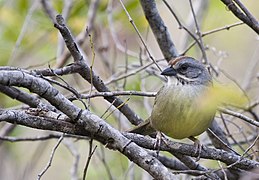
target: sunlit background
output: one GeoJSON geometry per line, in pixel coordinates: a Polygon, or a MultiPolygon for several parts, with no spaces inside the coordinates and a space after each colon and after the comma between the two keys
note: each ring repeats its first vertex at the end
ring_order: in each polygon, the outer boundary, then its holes
{"type": "MultiPolygon", "coordinates": [[[[55,68],[61,55],[66,49],[58,46],[62,40],[57,29],[55,29],[52,22],[43,10],[41,1],[17,0],[0,0],[0,66],[13,66],[27,69],[48,68],[55,68]]],[[[141,63],[146,64],[151,62],[144,47],[121,5],[118,1],[111,2],[106,0],[100,0],[92,28],[89,36],[85,37],[84,43],[81,48],[90,65],[94,60],[93,69],[105,82],[109,82],[125,74],[136,71],[141,63]]],[[[242,24],[204,36],[203,40],[206,47],[207,56],[209,61],[219,73],[217,80],[223,83],[236,83],[245,90],[252,102],[258,101],[259,57],[259,41],[258,36],[249,26],[242,24]]],[[[0,179],[35,179],[48,163],[52,149],[56,145],[57,139],[32,142],[16,142],[12,143],[0,141],[0,179]]],[[[97,148],[91,160],[86,179],[137,179],[141,179],[143,171],[119,153],[107,149],[97,142],[93,142],[97,148]]],[[[71,175],[75,162],[79,160],[77,176],[82,180],[83,170],[88,157],[89,145],[88,140],[77,140],[69,138],[61,143],[56,152],[51,166],[42,179],[74,179],[71,175]]],[[[197,10],[201,32],[205,33],[223,27],[242,22],[234,16],[221,1],[195,0],[193,2],[197,10]]],[[[132,90],[150,92],[156,92],[162,85],[161,79],[153,74],[160,74],[154,64],[148,70],[136,73],[125,80],[123,79],[107,85],[112,90],[132,90]]],[[[139,1],[132,0],[124,2],[129,13],[141,34],[154,60],[162,60],[163,56],[142,11],[139,1]]],[[[194,40],[183,29],[179,29],[178,23],[162,1],[156,1],[161,15],[179,52],[183,53],[194,40]]],[[[71,9],[67,19],[68,26],[75,37],[81,32],[85,32],[89,23],[89,7],[94,1],[77,0],[72,2],[71,9]]],[[[123,115],[111,108],[105,113],[110,104],[99,97],[90,100],[90,109],[99,116],[103,116],[109,123],[123,131],[130,128],[130,124],[123,115]]],[[[176,13],[180,21],[195,34],[196,30],[190,8],[189,1],[176,0],[168,2],[176,13]]],[[[125,102],[129,98],[128,104],[143,120],[149,116],[154,98],[121,96],[125,102]]],[[[33,137],[45,135],[51,132],[36,130],[20,126],[16,126],[8,136],[23,137],[33,137]]],[[[80,92],[88,93],[90,85],[76,75],[63,77],[71,86],[80,92]]],[[[20,103],[0,93],[0,108],[20,107],[20,103]]],[[[252,14],[259,19],[259,2],[252,0],[242,1],[252,14]]],[[[200,60],[202,56],[197,44],[185,54],[200,60]]],[[[249,132],[255,130],[250,128],[243,130],[244,136],[240,134],[240,130],[233,125],[231,129],[238,138],[249,137],[249,132]]],[[[50,1],[57,12],[61,13],[66,1],[58,0],[50,1]]],[[[239,121],[237,125],[246,129],[246,123],[239,121]]],[[[158,63],[163,69],[167,64],[165,60],[158,63]]],[[[64,89],[59,88],[67,96],[72,95],[64,89]]],[[[216,166],[215,162],[207,163],[206,166],[216,166]]],[[[72,57],[64,64],[66,65],[73,62],[72,57]]],[[[79,106],[83,108],[81,102],[75,102],[79,106]]],[[[1,122],[0,127],[3,128],[6,124],[1,122]]],[[[201,138],[206,140],[205,132],[201,138]]]]}

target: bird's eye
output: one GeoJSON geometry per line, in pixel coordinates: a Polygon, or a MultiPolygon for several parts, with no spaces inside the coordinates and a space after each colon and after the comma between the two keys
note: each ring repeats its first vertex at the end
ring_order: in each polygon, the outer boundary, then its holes
{"type": "Polygon", "coordinates": [[[182,65],[179,69],[180,72],[185,72],[188,68],[188,66],[184,64],[185,65],[182,65]]]}

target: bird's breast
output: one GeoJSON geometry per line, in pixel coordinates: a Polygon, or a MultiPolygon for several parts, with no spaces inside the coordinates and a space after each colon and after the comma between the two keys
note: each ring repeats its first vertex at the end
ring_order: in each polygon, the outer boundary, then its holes
{"type": "Polygon", "coordinates": [[[180,139],[187,138],[191,136],[196,136],[200,134],[206,130],[210,125],[215,113],[216,109],[207,109],[201,106],[202,102],[202,96],[206,91],[207,87],[202,85],[175,85],[173,86],[165,85],[159,92],[156,97],[155,102],[151,116],[151,126],[155,129],[162,132],[171,137],[176,139],[180,139]]]}

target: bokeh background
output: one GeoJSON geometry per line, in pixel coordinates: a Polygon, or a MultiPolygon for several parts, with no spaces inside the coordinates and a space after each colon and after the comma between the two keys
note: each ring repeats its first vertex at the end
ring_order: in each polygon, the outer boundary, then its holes
{"type": "MultiPolygon", "coordinates": [[[[41,1],[17,0],[0,0],[0,65],[18,67],[27,69],[54,68],[58,64],[57,60],[66,49],[59,46],[62,42],[58,30],[54,28],[53,23],[43,10],[41,1]]],[[[84,43],[81,48],[91,65],[94,57],[93,69],[105,82],[109,82],[125,74],[136,71],[142,63],[146,64],[150,62],[145,49],[133,27],[130,23],[126,14],[118,1],[100,0],[96,13],[90,36],[85,37],[84,43]]],[[[203,38],[209,62],[220,72],[217,79],[224,83],[237,83],[242,87],[253,102],[258,101],[259,59],[259,43],[258,35],[246,25],[243,24],[208,35],[203,38]]],[[[47,164],[52,148],[56,145],[57,139],[34,142],[8,142],[0,141],[0,179],[35,179],[47,164]]],[[[139,179],[145,177],[149,179],[149,175],[143,175],[143,171],[117,152],[108,150],[96,141],[97,148],[93,156],[88,170],[87,179],[139,179]]],[[[58,148],[51,167],[41,179],[73,179],[71,175],[74,167],[74,163],[78,161],[77,175],[81,180],[84,166],[88,156],[89,144],[87,140],[76,140],[68,137],[58,148]]],[[[199,22],[202,34],[203,33],[240,22],[226,7],[221,1],[195,0],[193,2],[199,15],[199,22]]],[[[150,92],[156,92],[162,85],[161,79],[155,74],[159,73],[153,64],[146,70],[141,71],[127,78],[109,84],[110,90],[132,90],[150,92]]],[[[65,4],[71,3],[71,8],[67,18],[67,23],[74,37],[86,30],[89,23],[89,14],[93,0],[80,0],[68,1],[57,0],[50,1],[57,12],[61,13],[64,8],[65,4]]],[[[124,1],[124,3],[129,13],[141,34],[155,60],[162,60],[158,63],[163,67],[167,65],[146,20],[138,0],[124,1]]],[[[179,52],[184,52],[193,41],[185,31],[179,27],[171,13],[161,1],[156,1],[159,11],[179,52]]],[[[193,32],[195,32],[195,26],[188,1],[176,0],[168,2],[177,14],[181,22],[193,32]]],[[[148,117],[152,108],[153,98],[134,97],[124,96],[123,100],[131,99],[126,103],[143,119],[148,117]]],[[[129,122],[118,112],[110,108],[104,116],[107,122],[122,131],[130,128],[129,122]]],[[[7,136],[24,137],[34,137],[54,133],[17,126],[7,136]]],[[[90,85],[78,76],[74,75],[63,77],[71,86],[80,92],[88,93],[90,85]]],[[[91,110],[101,117],[110,105],[101,98],[93,98],[90,103],[91,110]]],[[[0,93],[0,108],[12,108],[21,107],[20,103],[0,93]]],[[[252,0],[242,1],[252,14],[259,19],[259,2],[252,0]]],[[[197,45],[188,51],[186,55],[201,59],[201,53],[197,45]]],[[[247,130],[243,130],[247,138],[254,129],[248,128],[247,130]]],[[[233,134],[239,134],[240,129],[233,127],[233,134]]],[[[206,162],[206,166],[214,166],[216,162],[206,162]]],[[[59,88],[67,96],[72,95],[63,89],[59,88]]],[[[239,121],[238,125],[246,128],[245,123],[239,121]]],[[[74,62],[70,57],[65,65],[74,62]]],[[[0,129],[7,124],[0,122],[0,129]]],[[[82,106],[79,102],[75,102],[78,106],[82,106]]]]}

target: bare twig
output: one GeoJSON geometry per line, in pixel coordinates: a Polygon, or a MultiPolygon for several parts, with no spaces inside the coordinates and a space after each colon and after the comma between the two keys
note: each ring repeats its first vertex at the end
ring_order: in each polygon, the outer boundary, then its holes
{"type": "Polygon", "coordinates": [[[25,138],[18,137],[2,136],[0,136],[0,140],[5,141],[12,142],[16,142],[33,141],[44,141],[52,139],[58,139],[62,136],[67,138],[71,138],[82,139],[89,140],[89,137],[73,135],[71,134],[66,134],[62,135],[56,134],[49,134],[49,135],[34,137],[23,137],[25,138]]]}
{"type": "Polygon", "coordinates": [[[46,172],[50,167],[52,163],[54,156],[54,155],[56,151],[56,150],[62,141],[64,137],[65,136],[61,136],[54,147],[53,148],[51,152],[50,158],[48,163],[46,167],[42,170],[43,171],[39,173],[37,179],[40,180],[41,178],[46,172]]]}
{"type": "Polygon", "coordinates": [[[259,23],[251,14],[243,5],[240,4],[242,3],[236,0],[221,0],[234,15],[245,23],[250,27],[258,34],[259,34],[259,23]],[[240,5],[245,13],[245,15],[236,5],[236,4],[237,3],[240,8],[240,5]],[[233,2],[237,2],[235,3],[233,2]]]}
{"type": "MultiPolygon", "coordinates": [[[[124,53],[126,50],[126,54],[130,56],[138,58],[138,53],[135,52],[131,50],[125,48],[121,42],[120,44],[120,41],[116,33],[114,26],[112,12],[113,8],[113,4],[114,0],[110,0],[108,5],[107,8],[107,12],[108,16],[107,17],[110,29],[111,34],[113,41],[115,44],[116,48],[120,51],[124,53]]],[[[144,58],[147,59],[147,57],[144,58]]]]}
{"type": "MultiPolygon", "coordinates": [[[[114,91],[112,92],[97,92],[90,94],[92,95],[88,94],[81,94],[81,98],[84,99],[92,98],[97,97],[103,97],[120,96],[138,96],[151,97],[155,97],[156,93],[157,92],[146,92],[130,91],[114,91]]],[[[78,98],[74,97],[70,97],[72,98],[69,98],[70,101],[75,100],[78,98]]]]}
{"type": "Polygon", "coordinates": [[[134,22],[129,13],[125,7],[122,1],[123,0],[120,0],[120,2],[123,8],[129,19],[129,21],[132,25],[138,35],[148,54],[150,59],[151,59],[158,69],[162,72],[162,70],[155,60],[153,56],[151,54],[145,42],[136,26],[134,22]]]}
{"type": "Polygon", "coordinates": [[[259,127],[259,122],[256,121],[240,113],[232,111],[232,110],[220,108],[220,111],[225,114],[228,114],[241,119],[255,126],[259,127]]]}
{"type": "Polygon", "coordinates": [[[54,9],[50,3],[49,0],[41,0],[42,5],[45,12],[49,17],[52,21],[54,24],[56,20],[55,21],[55,16],[58,14],[54,9]]]}
{"type": "Polygon", "coordinates": [[[209,64],[205,50],[204,45],[201,34],[199,25],[198,24],[196,16],[194,10],[192,2],[192,0],[189,0],[190,5],[193,16],[195,23],[197,31],[198,32],[196,32],[199,38],[201,49],[204,61],[205,64],[209,64]]]}
{"type": "MultiPolygon", "coordinates": [[[[71,53],[73,57],[75,62],[81,67],[80,71],[78,73],[85,79],[89,82],[91,83],[91,79],[94,86],[98,91],[104,92],[108,92],[109,90],[104,84],[100,77],[98,76],[93,72],[92,73],[92,79],[90,75],[91,71],[91,70],[86,63],[83,57],[77,47],[77,44],[71,34],[69,30],[64,23],[64,21],[61,15],[57,15],[57,21],[58,22],[53,25],[58,29],[59,29],[62,35],[65,40],[67,47],[71,53]]],[[[138,124],[142,122],[141,118],[139,118],[127,105],[123,105],[119,110],[127,117],[129,121],[134,124],[138,124]]],[[[110,102],[112,102],[116,99],[114,103],[115,106],[120,106],[123,102],[119,99],[115,97],[106,97],[105,99],[110,102]]]]}
{"type": "Polygon", "coordinates": [[[89,144],[89,149],[87,161],[84,168],[83,175],[83,180],[87,179],[86,178],[87,171],[90,163],[90,161],[97,147],[97,144],[93,149],[93,139],[90,139],[89,144]]]}
{"type": "Polygon", "coordinates": [[[155,1],[153,0],[140,0],[141,4],[143,10],[155,37],[164,56],[167,61],[169,61],[173,58],[177,57],[179,55],[175,46],[165,25],[157,10],[155,1]]]}

